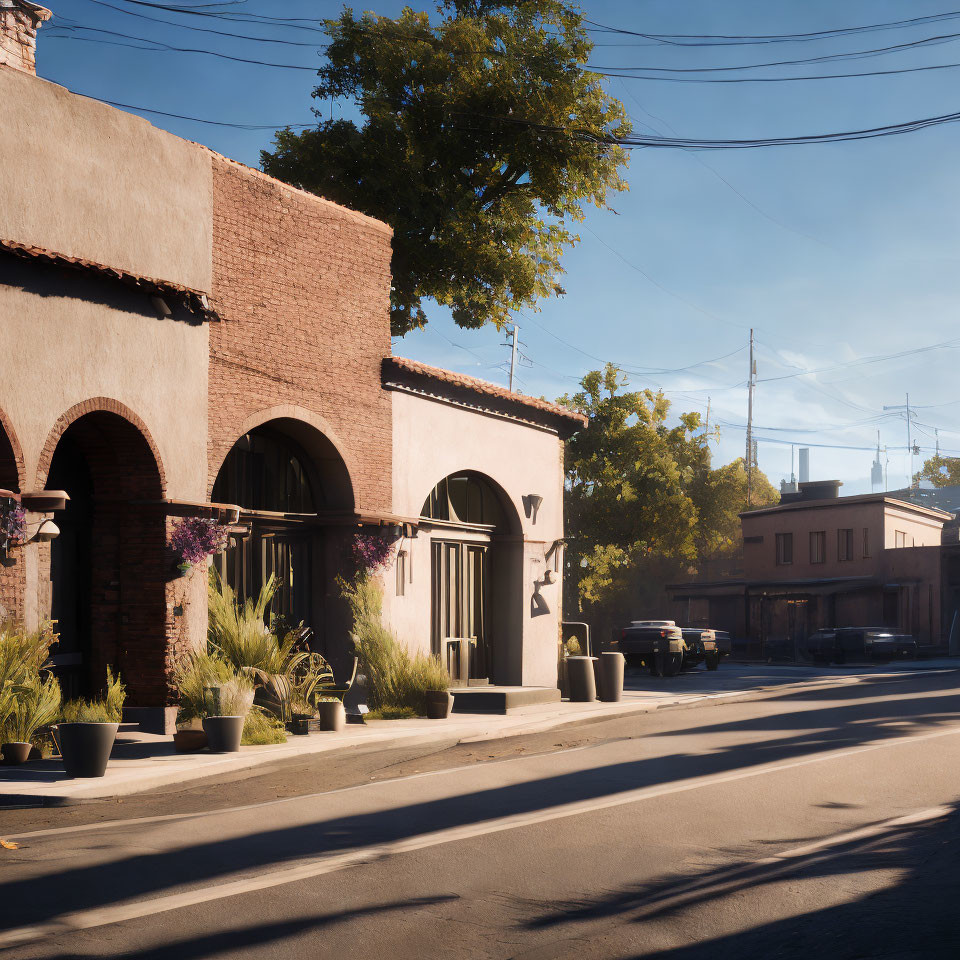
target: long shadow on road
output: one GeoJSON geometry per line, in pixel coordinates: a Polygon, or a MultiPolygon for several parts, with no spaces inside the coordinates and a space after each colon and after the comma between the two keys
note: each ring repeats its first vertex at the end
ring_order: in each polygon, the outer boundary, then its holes
{"type": "MultiPolygon", "coordinates": [[[[10,857],[0,880],[1,929],[41,922],[67,912],[168,893],[174,888],[216,882],[235,872],[277,869],[298,860],[349,849],[398,840],[451,827],[480,823],[509,815],[542,811],[567,803],[594,800],[643,787],[750,768],[762,764],[804,757],[904,736],[904,728],[888,726],[891,714],[908,710],[912,724],[935,728],[955,720],[952,697],[932,697],[905,702],[894,699],[808,713],[808,731],[762,742],[728,743],[710,752],[681,753],[630,760],[548,776],[529,782],[515,783],[390,808],[384,812],[349,814],[293,826],[259,829],[235,838],[219,838],[216,816],[202,823],[207,836],[196,842],[153,853],[138,853],[108,862],[69,867],[41,876],[24,876],[10,857]]],[[[42,843],[70,843],[68,839],[47,838],[42,843]]],[[[29,845],[17,855],[29,861],[29,845]]]]}
{"type": "MultiPolygon", "coordinates": [[[[414,910],[459,899],[456,895],[438,895],[375,905],[271,923],[240,926],[232,925],[227,929],[214,931],[197,936],[178,939],[156,946],[113,955],[113,960],[202,960],[215,955],[253,952],[259,948],[269,948],[271,953],[281,949],[281,944],[294,938],[310,937],[309,946],[303,953],[312,954],[322,945],[322,933],[326,928],[367,917],[414,910]]],[[[88,960],[90,954],[58,954],[55,960],[88,960]]],[[[297,951],[288,942],[282,949],[295,955],[297,951]]]]}
{"type": "MultiPolygon", "coordinates": [[[[954,908],[960,895],[960,870],[956,867],[960,846],[960,805],[954,803],[949,812],[936,820],[895,828],[884,834],[781,860],[736,863],[701,872],[680,873],[626,887],[600,897],[555,905],[551,910],[530,916],[524,924],[530,930],[561,929],[570,934],[589,924],[636,924],[642,940],[643,927],[671,917],[682,920],[694,912],[708,916],[728,901],[737,922],[768,905],[782,905],[789,914],[804,881],[844,878],[884,871],[900,877],[892,884],[858,899],[669,950],[636,955],[659,960],[718,960],[769,957],[798,960],[819,956],[833,960],[903,960],[960,957],[960,932],[954,908]]],[[[711,926],[723,926],[720,918],[711,926]]]]}

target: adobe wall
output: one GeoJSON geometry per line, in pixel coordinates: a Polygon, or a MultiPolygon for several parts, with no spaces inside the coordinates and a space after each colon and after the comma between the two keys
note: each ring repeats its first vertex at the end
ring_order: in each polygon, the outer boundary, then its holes
{"type": "Polygon", "coordinates": [[[872,576],[876,574],[884,543],[883,511],[881,503],[845,503],[837,501],[819,505],[813,504],[803,509],[793,509],[743,516],[742,523],[744,542],[744,575],[747,580],[780,580],[787,579],[872,576]],[[793,533],[793,563],[788,565],[776,565],[776,533],[793,533]],[[837,529],[853,528],[853,559],[842,561],[838,559],[837,529]],[[816,531],[825,531],[826,558],[824,563],[810,563],[810,534],[816,531]],[[863,529],[867,531],[869,556],[863,556],[863,529]],[[748,542],[748,538],[763,536],[763,543],[748,542]]]}
{"type": "Polygon", "coordinates": [[[148,121],[8,67],[0,67],[0,237],[117,267],[130,272],[207,291],[210,285],[211,187],[210,154],[198,146],[155,128],[148,121]]]}
{"type": "Polygon", "coordinates": [[[338,448],[350,471],[357,505],[369,509],[389,510],[391,499],[391,397],[381,386],[380,363],[390,351],[389,316],[391,232],[384,224],[288,186],[219,156],[213,156],[213,299],[222,320],[210,325],[210,343],[208,493],[229,449],[262,411],[289,405],[311,412],[338,448]]]}
{"type": "MultiPolygon", "coordinates": [[[[546,686],[556,685],[558,625],[562,614],[560,573],[553,584],[534,585],[555,562],[544,554],[563,534],[563,444],[557,434],[401,391],[393,391],[393,513],[418,518],[425,499],[440,480],[458,471],[473,470],[490,478],[505,493],[521,533],[512,551],[503,551],[500,571],[491,570],[495,595],[509,599],[510,615],[499,623],[512,655],[506,674],[496,677],[496,682],[546,686]],[[524,508],[523,497],[531,493],[544,497],[535,521],[524,508]],[[536,592],[544,604],[533,600],[536,592]]],[[[385,574],[385,617],[399,637],[413,648],[430,650],[431,572],[430,533],[424,529],[413,541],[402,541],[414,569],[404,597],[396,597],[395,570],[391,567],[385,574]]]]}

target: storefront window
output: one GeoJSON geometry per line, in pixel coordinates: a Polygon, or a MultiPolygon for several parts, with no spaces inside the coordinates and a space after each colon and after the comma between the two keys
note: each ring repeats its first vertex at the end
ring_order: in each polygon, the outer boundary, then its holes
{"type": "MultiPolygon", "coordinates": [[[[271,606],[271,614],[284,618],[292,627],[301,621],[311,626],[311,586],[314,534],[299,518],[292,516],[273,518],[251,516],[244,518],[249,526],[249,534],[234,539],[228,549],[216,559],[218,571],[240,598],[255,597],[271,574],[277,576],[278,588],[271,606]]],[[[311,514],[317,509],[300,450],[282,434],[264,429],[244,436],[228,454],[213,489],[212,501],[239,505],[244,511],[292,514],[311,514]]]]}

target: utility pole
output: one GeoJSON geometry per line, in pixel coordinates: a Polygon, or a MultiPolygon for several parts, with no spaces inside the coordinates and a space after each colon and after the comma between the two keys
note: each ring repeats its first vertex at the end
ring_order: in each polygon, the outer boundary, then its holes
{"type": "Polygon", "coordinates": [[[711,405],[711,399],[708,395],[708,401],[706,413],[706,420],[704,433],[708,443],[709,443],[709,428],[711,405]]]}
{"type": "Polygon", "coordinates": [[[512,337],[511,356],[509,378],[509,390],[513,393],[514,387],[515,371],[518,353],[518,326],[514,321],[512,324],[512,337]]]}
{"type": "Polygon", "coordinates": [[[887,405],[883,406],[883,411],[905,411],[907,430],[907,438],[908,442],[907,447],[909,472],[908,483],[908,488],[913,486],[913,466],[914,448],[912,438],[911,425],[912,417],[909,400],[909,393],[906,393],[906,405],[887,405]]]}
{"type": "Polygon", "coordinates": [[[752,486],[752,470],[754,458],[754,449],[752,431],[754,389],[756,380],[756,366],[754,358],[754,335],[753,328],[750,328],[749,355],[748,400],[748,411],[746,435],[746,457],[745,461],[747,476],[747,508],[751,506],[752,486]]]}

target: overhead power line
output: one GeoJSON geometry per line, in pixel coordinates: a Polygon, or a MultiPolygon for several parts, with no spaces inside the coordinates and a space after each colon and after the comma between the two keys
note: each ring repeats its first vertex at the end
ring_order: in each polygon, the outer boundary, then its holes
{"type": "Polygon", "coordinates": [[[843,36],[912,27],[960,18],[960,11],[950,11],[941,13],[905,19],[848,27],[832,28],[813,32],[758,35],[669,34],[644,32],[615,27],[587,18],[583,20],[601,32],[632,36],[679,46],[719,46],[809,42],[843,36]]]}

